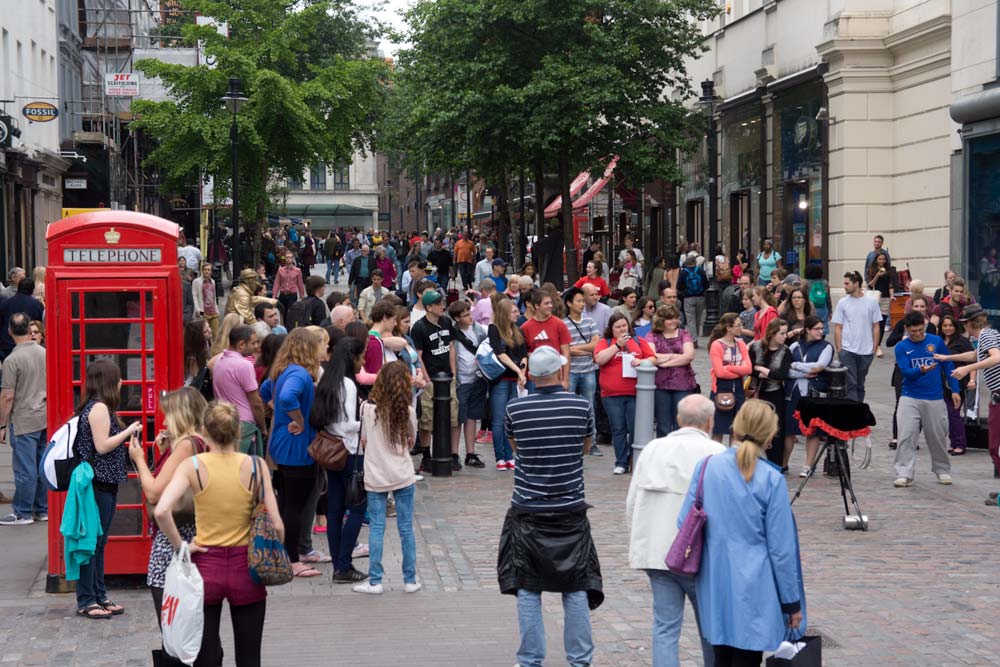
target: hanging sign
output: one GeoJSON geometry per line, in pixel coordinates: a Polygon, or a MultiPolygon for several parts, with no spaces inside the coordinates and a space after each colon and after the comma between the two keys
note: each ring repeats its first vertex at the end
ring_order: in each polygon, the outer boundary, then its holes
{"type": "Polygon", "coordinates": [[[46,102],[37,101],[26,104],[22,109],[22,115],[31,122],[48,122],[57,118],[59,114],[58,108],[53,104],[46,102]]]}
{"type": "Polygon", "coordinates": [[[116,97],[137,97],[139,94],[139,86],[140,78],[138,74],[132,73],[106,73],[104,78],[105,92],[105,96],[116,97]]]}

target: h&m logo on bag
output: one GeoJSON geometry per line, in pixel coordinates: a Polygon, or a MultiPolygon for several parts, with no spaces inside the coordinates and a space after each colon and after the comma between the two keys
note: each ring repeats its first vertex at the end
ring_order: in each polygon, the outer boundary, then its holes
{"type": "Polygon", "coordinates": [[[171,595],[166,595],[163,600],[161,615],[161,623],[166,626],[171,626],[177,611],[179,603],[179,599],[175,596],[171,595]]]}

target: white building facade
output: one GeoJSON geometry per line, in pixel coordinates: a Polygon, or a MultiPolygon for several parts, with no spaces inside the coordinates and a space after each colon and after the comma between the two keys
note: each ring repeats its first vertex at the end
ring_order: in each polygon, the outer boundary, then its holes
{"type": "Polygon", "coordinates": [[[954,130],[947,113],[951,102],[952,4],[950,0],[729,0],[724,15],[705,28],[708,53],[688,66],[694,81],[712,81],[716,98],[711,106],[716,154],[714,170],[707,162],[710,140],[701,154],[685,160],[686,182],[678,191],[678,236],[699,241],[706,250],[717,241],[728,256],[743,248],[755,257],[764,238],[772,239],[789,271],[801,273],[810,265],[820,266],[836,289],[845,271],[861,270],[875,234],[882,234],[898,269],[909,263],[914,275],[934,285],[952,261],[947,240],[951,232],[949,173],[954,130]]]}
{"type": "Polygon", "coordinates": [[[279,214],[294,219],[308,219],[313,230],[322,230],[344,227],[356,227],[368,229],[378,228],[379,196],[376,155],[356,152],[350,164],[339,165],[317,164],[298,179],[288,179],[286,185],[288,192],[283,209],[279,214]]]}
{"type": "Polygon", "coordinates": [[[59,156],[59,115],[65,112],[60,102],[59,70],[58,66],[59,50],[55,0],[7,0],[0,15],[0,128],[0,266],[4,274],[14,266],[30,267],[45,263],[44,236],[47,223],[61,218],[62,176],[69,164],[59,156]]]}

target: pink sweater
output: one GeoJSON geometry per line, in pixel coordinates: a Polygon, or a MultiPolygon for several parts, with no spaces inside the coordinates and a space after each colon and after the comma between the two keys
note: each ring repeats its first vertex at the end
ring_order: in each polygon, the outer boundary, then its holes
{"type": "Polygon", "coordinates": [[[305,297],[305,289],[301,270],[296,267],[281,266],[278,270],[275,277],[273,287],[273,294],[277,296],[284,293],[296,293],[300,299],[305,297]]]}

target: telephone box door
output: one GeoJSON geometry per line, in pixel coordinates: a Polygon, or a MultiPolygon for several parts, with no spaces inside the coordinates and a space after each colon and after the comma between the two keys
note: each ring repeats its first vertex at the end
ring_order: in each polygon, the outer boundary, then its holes
{"type": "MultiPolygon", "coordinates": [[[[166,370],[168,366],[166,333],[154,326],[155,322],[167,322],[167,279],[123,279],[60,280],[55,297],[59,300],[60,320],[57,325],[69,331],[69,335],[60,337],[55,358],[68,360],[68,364],[60,364],[59,398],[62,405],[78,405],[84,390],[87,365],[99,359],[111,360],[120,367],[122,382],[118,415],[126,425],[138,420],[143,424],[142,441],[149,454],[161,423],[157,408],[160,393],[169,389],[166,370]]],[[[134,466],[128,461],[128,482],[119,486],[116,511],[111,525],[105,557],[105,573],[110,574],[134,574],[136,561],[146,561],[151,546],[150,522],[134,466]]],[[[65,494],[58,494],[59,502],[64,502],[65,494]]]]}

